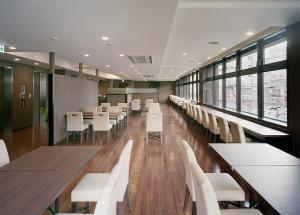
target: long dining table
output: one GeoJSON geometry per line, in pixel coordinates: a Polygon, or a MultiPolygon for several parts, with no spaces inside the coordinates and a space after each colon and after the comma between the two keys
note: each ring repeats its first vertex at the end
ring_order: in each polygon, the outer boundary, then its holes
{"type": "Polygon", "coordinates": [[[88,164],[101,148],[98,146],[43,146],[8,164],[0,168],[0,214],[19,215],[29,214],[32,215],[38,215],[42,214],[48,209],[54,214],[59,212],[60,208],[60,203],[59,196],[63,191],[73,180],[76,177],[86,168],[88,164]],[[54,208],[49,207],[54,202],[54,208]]]}
{"type": "MultiPolygon", "coordinates": [[[[250,187],[254,191],[278,213],[284,215],[289,215],[300,214],[300,159],[291,155],[268,144],[264,143],[231,144],[210,143],[210,148],[230,166],[232,171],[236,172],[250,187]]],[[[253,198],[253,193],[251,190],[250,195],[250,208],[260,204],[255,204],[253,198]]]]}

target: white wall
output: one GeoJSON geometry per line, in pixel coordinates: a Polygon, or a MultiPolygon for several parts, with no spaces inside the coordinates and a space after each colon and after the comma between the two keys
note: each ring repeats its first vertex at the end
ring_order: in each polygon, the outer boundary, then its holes
{"type": "Polygon", "coordinates": [[[54,82],[53,86],[54,92],[54,142],[57,143],[66,137],[66,120],[65,116],[66,112],[71,111],[81,111],[84,107],[89,106],[98,106],[98,82],[94,81],[83,80],[65,76],[55,75],[54,78],[54,82]]]}

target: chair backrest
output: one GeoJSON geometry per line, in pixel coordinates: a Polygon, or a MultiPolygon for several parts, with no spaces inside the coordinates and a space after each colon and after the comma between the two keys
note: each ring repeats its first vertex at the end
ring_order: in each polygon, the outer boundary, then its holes
{"type": "Polygon", "coordinates": [[[106,108],[110,106],[110,103],[101,103],[102,108],[103,107],[107,107],[106,108]]]}
{"type": "Polygon", "coordinates": [[[149,132],[162,132],[163,130],[162,123],[163,125],[162,118],[162,113],[152,113],[148,112],[147,114],[146,127],[146,131],[149,132]]]}
{"type": "Polygon", "coordinates": [[[202,110],[201,111],[203,122],[203,126],[208,129],[209,129],[209,120],[207,112],[208,111],[202,110]]]}
{"type": "Polygon", "coordinates": [[[151,103],[148,108],[149,113],[160,113],[161,111],[159,104],[160,103],[151,103]]]}
{"type": "Polygon", "coordinates": [[[246,143],[246,139],[244,131],[242,127],[238,124],[234,122],[230,121],[229,124],[230,129],[232,136],[232,142],[235,143],[246,143]]]}
{"type": "Polygon", "coordinates": [[[135,100],[131,103],[131,109],[134,110],[140,110],[141,106],[140,107],[140,102],[135,100]]]}
{"type": "Polygon", "coordinates": [[[108,131],[109,129],[109,113],[107,112],[97,112],[93,114],[93,130],[96,131],[108,131]]]}
{"type": "Polygon", "coordinates": [[[216,134],[216,130],[218,127],[218,125],[215,115],[209,112],[208,111],[209,126],[209,128],[212,133],[216,134]]]}
{"type": "Polygon", "coordinates": [[[119,106],[111,106],[107,107],[107,112],[112,113],[117,113],[121,112],[121,110],[119,106]]]}
{"type": "Polygon", "coordinates": [[[102,112],[102,106],[97,106],[97,112],[102,112]]]}
{"type": "Polygon", "coordinates": [[[97,110],[97,106],[89,106],[84,108],[83,107],[83,112],[90,112],[94,113],[95,112],[99,112],[97,110]]]}
{"type": "Polygon", "coordinates": [[[0,141],[0,167],[1,167],[9,163],[10,162],[9,157],[9,156],[5,143],[1,138],[0,141]]]}
{"type": "Polygon", "coordinates": [[[221,214],[217,200],[216,194],[215,193],[208,179],[201,169],[199,165],[198,164],[194,162],[190,162],[190,166],[193,178],[193,179],[195,190],[196,199],[197,215],[219,215],[221,214]]]}
{"type": "Polygon", "coordinates": [[[231,135],[229,127],[228,122],[227,120],[221,117],[217,117],[218,124],[220,129],[220,139],[226,143],[232,142],[231,141],[231,135]]]}
{"type": "Polygon", "coordinates": [[[197,122],[201,124],[203,123],[203,120],[200,106],[199,105],[196,107],[197,117],[197,122]]]}
{"type": "Polygon", "coordinates": [[[67,112],[67,131],[81,131],[83,126],[83,116],[82,112],[67,112]]]}
{"type": "Polygon", "coordinates": [[[193,110],[193,114],[192,114],[194,119],[197,120],[197,106],[199,105],[192,105],[193,110]]]}
{"type": "Polygon", "coordinates": [[[186,182],[186,184],[189,190],[193,201],[195,201],[196,200],[195,193],[194,185],[191,171],[189,163],[192,162],[196,162],[197,164],[196,158],[193,151],[190,147],[188,143],[184,140],[181,141],[182,146],[185,150],[184,151],[184,156],[185,172],[186,178],[185,176],[186,182]]]}
{"type": "Polygon", "coordinates": [[[117,201],[116,196],[117,198],[117,183],[119,179],[120,173],[122,168],[122,164],[118,162],[114,167],[110,174],[108,181],[104,188],[99,196],[96,206],[95,210],[94,215],[115,215],[116,213],[117,201]]]}
{"type": "Polygon", "coordinates": [[[123,202],[123,201],[125,194],[129,181],[129,176],[131,152],[132,151],[133,141],[129,139],[121,153],[119,160],[119,164],[120,162],[122,165],[122,167],[117,184],[117,201],[119,202],[123,202]]]}
{"type": "Polygon", "coordinates": [[[145,107],[148,108],[149,108],[149,105],[155,101],[152,99],[146,99],[145,102],[145,107]]]}
{"type": "Polygon", "coordinates": [[[118,105],[121,109],[125,109],[128,108],[128,104],[126,103],[118,103],[118,105]]]}

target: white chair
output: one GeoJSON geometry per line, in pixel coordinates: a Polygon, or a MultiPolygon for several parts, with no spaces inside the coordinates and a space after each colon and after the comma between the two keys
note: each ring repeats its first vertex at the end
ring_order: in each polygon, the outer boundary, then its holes
{"type": "Polygon", "coordinates": [[[200,106],[198,106],[196,107],[197,117],[197,121],[201,127],[203,124],[203,120],[200,106]]]}
{"type": "MultiPolygon", "coordinates": [[[[89,106],[84,108],[83,107],[83,112],[92,113],[98,112],[97,108],[98,110],[97,106],[89,106]]],[[[83,122],[84,124],[88,124],[89,126],[93,124],[93,119],[84,119],[83,122]]]]}
{"type": "Polygon", "coordinates": [[[105,112],[107,111],[107,109],[110,105],[110,103],[101,103],[102,111],[105,112]]]}
{"type": "Polygon", "coordinates": [[[201,109],[201,111],[203,122],[203,127],[207,130],[209,130],[209,120],[208,116],[207,111],[201,109]]]}
{"type": "MultiPolygon", "coordinates": [[[[245,201],[245,194],[243,190],[235,180],[227,173],[204,173],[209,180],[212,185],[217,196],[218,201],[236,202],[240,202],[245,201]]],[[[195,209],[195,203],[196,199],[192,175],[189,164],[191,162],[197,162],[195,155],[192,149],[186,141],[182,139],[181,144],[184,151],[185,164],[186,180],[186,189],[184,207],[185,212],[189,199],[190,195],[192,197],[193,205],[193,212],[195,209]]]]}
{"type": "Polygon", "coordinates": [[[190,162],[190,167],[193,179],[194,187],[195,187],[196,207],[197,215],[233,215],[262,215],[262,214],[259,210],[255,209],[224,209],[220,210],[218,203],[217,195],[216,194],[210,181],[207,177],[202,171],[199,165],[195,162],[190,162]]]}
{"type": "Polygon", "coordinates": [[[229,125],[232,136],[232,142],[235,143],[244,143],[251,142],[251,139],[246,137],[243,129],[242,126],[237,123],[230,121],[229,120],[229,125]]]}
{"type": "Polygon", "coordinates": [[[97,106],[97,112],[102,112],[102,106],[97,106]]]}
{"type": "Polygon", "coordinates": [[[155,102],[154,101],[153,99],[146,99],[145,102],[145,109],[148,110],[151,103],[155,102]]]}
{"type": "Polygon", "coordinates": [[[139,101],[137,100],[133,100],[131,104],[131,110],[134,111],[140,111],[141,109],[141,105],[139,101]]]}
{"type": "Polygon", "coordinates": [[[88,129],[88,125],[83,123],[83,116],[82,112],[67,112],[67,141],[68,143],[69,133],[70,132],[80,132],[80,138],[82,144],[83,136],[83,132],[87,130],[88,129]]]}
{"type": "MultiPolygon", "coordinates": [[[[104,188],[108,182],[110,178],[111,173],[87,173],[74,189],[71,193],[71,197],[72,207],[73,212],[76,212],[76,203],[81,202],[96,202],[98,197],[102,192],[104,188]]],[[[121,153],[118,163],[122,165],[121,172],[120,172],[116,186],[116,196],[115,198],[117,202],[123,202],[125,195],[127,199],[127,204],[130,211],[132,208],[128,193],[129,169],[130,160],[132,147],[133,145],[133,141],[129,139],[121,153]]]]}
{"type": "MultiPolygon", "coordinates": [[[[95,137],[97,132],[100,131],[106,131],[108,137],[108,134],[112,127],[112,123],[110,123],[109,117],[109,113],[105,112],[97,112],[93,114],[93,142],[95,141],[95,137]]],[[[107,139],[106,140],[108,143],[107,139]]]]}
{"type": "Polygon", "coordinates": [[[9,163],[10,161],[9,156],[5,143],[1,138],[0,140],[0,167],[1,167],[9,163]]]}
{"type": "Polygon", "coordinates": [[[159,103],[151,103],[148,108],[148,112],[151,113],[161,113],[161,109],[159,105],[159,103]]]}
{"type": "Polygon", "coordinates": [[[220,138],[223,142],[227,143],[231,143],[232,141],[232,135],[231,135],[229,127],[228,122],[227,120],[221,117],[217,117],[218,124],[220,129],[220,138]]]}
{"type": "MultiPolygon", "coordinates": [[[[97,203],[93,215],[116,215],[117,201],[116,203],[117,189],[117,185],[120,174],[123,167],[122,168],[122,163],[117,163],[107,178],[107,179],[103,185],[100,193],[94,198],[98,199],[96,201],[97,203]]],[[[74,212],[73,203],[72,205],[72,209],[74,213],[55,214],[58,215],[84,215],[82,214],[76,213],[76,209],[74,212]]],[[[84,194],[86,195],[90,194],[88,192],[84,194]]]]}
{"type": "Polygon", "coordinates": [[[121,114],[115,119],[117,119],[117,123],[118,123],[125,118],[124,117],[122,114],[122,108],[121,108],[118,106],[111,106],[107,108],[107,112],[112,113],[117,113],[121,114]]]}
{"type": "Polygon", "coordinates": [[[209,129],[211,133],[213,136],[213,141],[216,142],[217,138],[218,135],[219,137],[220,133],[220,129],[217,122],[215,115],[209,112],[208,111],[209,125],[209,129]]]}
{"type": "Polygon", "coordinates": [[[128,113],[128,104],[126,103],[118,103],[118,105],[121,111],[124,118],[126,118],[126,122],[127,121],[128,113]]]}
{"type": "Polygon", "coordinates": [[[149,132],[153,133],[154,132],[160,133],[160,140],[162,144],[163,125],[162,117],[162,113],[152,113],[148,112],[147,114],[146,123],[146,143],[148,143],[148,138],[149,132]]]}

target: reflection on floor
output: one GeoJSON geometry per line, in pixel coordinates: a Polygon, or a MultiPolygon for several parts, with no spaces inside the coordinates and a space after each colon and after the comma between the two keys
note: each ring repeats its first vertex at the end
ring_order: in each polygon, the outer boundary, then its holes
{"type": "Polygon", "coordinates": [[[10,160],[14,160],[31,151],[41,146],[49,145],[48,144],[48,135],[46,126],[37,124],[32,127],[30,127],[12,132],[13,133],[5,134],[4,133],[3,138],[7,146],[8,152],[9,152],[10,160]]]}
{"type": "MultiPolygon", "coordinates": [[[[149,139],[149,144],[145,145],[145,127],[146,113],[135,114],[128,118],[128,124],[119,130],[117,136],[111,139],[106,144],[106,135],[104,134],[93,144],[99,144],[102,148],[92,161],[87,169],[79,174],[78,178],[74,179],[74,182],[68,186],[61,196],[61,212],[70,212],[71,208],[70,199],[70,192],[86,172],[110,172],[117,161],[121,151],[128,139],[132,139],[134,143],[131,160],[130,168],[129,193],[133,203],[133,215],[176,215],[183,214],[182,210],[183,206],[185,186],[185,177],[183,156],[180,145],[180,140],[185,139],[190,143],[197,157],[198,162],[205,172],[217,172],[227,170],[225,165],[220,159],[215,157],[208,147],[208,140],[207,136],[202,134],[196,126],[190,123],[187,124],[182,114],[167,104],[162,106],[164,129],[164,135],[162,146],[159,139],[149,139]]],[[[45,145],[46,140],[42,129],[37,129],[40,133],[33,132],[31,139],[34,143],[30,143],[30,137],[22,144],[22,132],[19,137],[14,136],[13,141],[18,140],[10,150],[16,150],[11,156],[18,157],[22,152],[40,145],[45,145]],[[23,145],[28,144],[29,146],[24,149],[23,145]],[[18,149],[19,144],[21,149],[18,149]]],[[[79,140],[61,144],[65,145],[80,145],[79,140]]],[[[92,138],[88,139],[82,145],[93,145],[92,138]]],[[[188,208],[187,214],[191,214],[191,204],[188,208]]],[[[238,180],[241,185],[247,190],[244,184],[238,180]]],[[[48,211],[44,214],[50,214],[48,211]]],[[[130,212],[126,211],[127,215],[130,212]]],[[[236,179],[238,177],[233,175],[236,179]]]]}

